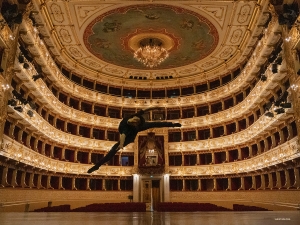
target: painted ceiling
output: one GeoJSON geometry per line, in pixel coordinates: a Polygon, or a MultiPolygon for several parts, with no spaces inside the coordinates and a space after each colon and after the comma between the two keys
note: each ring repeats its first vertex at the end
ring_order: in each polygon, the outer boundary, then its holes
{"type": "MultiPolygon", "coordinates": [[[[42,5],[39,0],[33,0],[35,9],[38,13],[35,18],[38,24],[38,32],[43,36],[43,40],[59,63],[71,70],[87,78],[99,80],[108,83],[115,83],[130,84],[132,77],[140,77],[157,82],[157,78],[166,77],[179,78],[181,83],[189,84],[202,81],[215,79],[234,70],[246,61],[257,42],[257,37],[265,31],[263,25],[268,19],[268,15],[263,12],[268,10],[267,1],[254,0],[250,1],[232,1],[228,0],[204,1],[133,1],[120,0],[110,1],[99,1],[67,0],[45,1],[42,5]],[[169,51],[170,55],[159,67],[152,69],[147,68],[133,58],[133,53],[139,46],[140,40],[146,37],[161,39],[163,44],[169,51]]],[[[179,85],[177,78],[167,81],[171,86],[179,85]]],[[[132,82],[132,86],[138,85],[132,82]]]]}
{"type": "Polygon", "coordinates": [[[166,69],[188,65],[204,58],[214,51],[218,43],[219,39],[217,30],[211,22],[204,17],[192,11],[178,7],[159,4],[150,4],[146,5],[134,5],[115,9],[107,12],[97,17],[89,24],[85,30],[83,39],[87,49],[99,59],[118,66],[144,70],[146,67],[133,58],[134,47],[139,45],[133,40],[139,40],[146,37],[153,38],[157,38],[170,43],[170,57],[155,69],[166,69]]]}

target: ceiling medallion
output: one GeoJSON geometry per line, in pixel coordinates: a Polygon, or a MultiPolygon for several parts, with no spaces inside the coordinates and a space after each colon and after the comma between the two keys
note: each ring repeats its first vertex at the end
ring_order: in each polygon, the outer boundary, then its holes
{"type": "Polygon", "coordinates": [[[134,52],[134,58],[138,61],[142,63],[147,67],[151,68],[156,67],[160,64],[167,58],[169,57],[169,53],[168,52],[162,45],[163,44],[159,39],[153,38],[145,38],[147,39],[143,39],[140,43],[140,47],[134,52]]]}

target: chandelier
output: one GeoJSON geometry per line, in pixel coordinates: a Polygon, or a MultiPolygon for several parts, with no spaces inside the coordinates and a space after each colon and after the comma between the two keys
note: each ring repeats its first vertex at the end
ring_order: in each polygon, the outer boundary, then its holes
{"type": "Polygon", "coordinates": [[[159,39],[147,38],[148,39],[144,39],[140,42],[140,46],[134,53],[134,58],[138,61],[142,63],[147,67],[151,68],[156,67],[164,61],[169,55],[168,51],[164,48],[162,47],[162,43],[159,39]]]}

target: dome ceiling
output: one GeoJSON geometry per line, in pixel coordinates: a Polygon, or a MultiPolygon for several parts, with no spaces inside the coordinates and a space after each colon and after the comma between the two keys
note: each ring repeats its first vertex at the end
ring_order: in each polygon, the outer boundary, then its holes
{"type": "MultiPolygon", "coordinates": [[[[235,69],[247,60],[257,41],[257,37],[263,32],[264,26],[258,26],[264,24],[268,18],[263,12],[267,9],[267,4],[258,5],[259,1],[203,1],[199,2],[175,1],[163,1],[151,3],[144,1],[135,2],[129,1],[92,1],[72,0],[66,1],[59,0],[55,1],[46,1],[41,6],[39,1],[33,1],[37,13],[35,17],[39,32],[52,54],[61,65],[87,78],[100,80],[106,83],[121,83],[136,86],[137,84],[129,78],[136,77],[157,82],[157,78],[165,77],[180,78],[180,82],[187,84],[215,79],[235,69]],[[169,50],[169,57],[156,68],[150,69],[134,59],[133,54],[143,38],[155,38],[160,40],[165,48],[169,50]]],[[[178,85],[176,79],[168,79],[169,85],[178,85]]]]}
{"type": "Polygon", "coordinates": [[[179,7],[157,4],[151,4],[147,5],[133,5],[114,9],[103,14],[95,18],[87,27],[84,32],[83,40],[85,45],[90,52],[98,58],[108,63],[128,68],[145,70],[149,69],[132,57],[133,53],[139,46],[139,41],[145,38],[156,38],[161,40],[163,44],[169,49],[170,56],[155,69],[166,69],[189,65],[206,57],[214,51],[218,43],[219,39],[217,30],[211,22],[204,17],[192,11],[179,7]]]}

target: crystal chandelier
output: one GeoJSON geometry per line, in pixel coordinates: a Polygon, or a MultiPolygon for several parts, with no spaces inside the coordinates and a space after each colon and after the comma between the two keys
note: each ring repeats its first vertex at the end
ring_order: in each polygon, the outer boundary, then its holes
{"type": "Polygon", "coordinates": [[[166,59],[169,55],[168,51],[164,48],[162,47],[162,43],[161,41],[157,39],[147,38],[148,39],[143,39],[140,43],[140,48],[137,49],[134,53],[134,58],[138,61],[142,63],[147,67],[151,68],[156,67],[166,59]]]}

